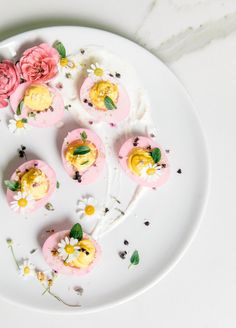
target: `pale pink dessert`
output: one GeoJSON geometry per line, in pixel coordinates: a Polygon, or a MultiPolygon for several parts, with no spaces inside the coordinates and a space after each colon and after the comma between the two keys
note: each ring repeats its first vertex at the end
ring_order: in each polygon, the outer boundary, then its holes
{"type": "Polygon", "coordinates": [[[89,114],[94,117],[95,120],[100,121],[104,121],[110,123],[118,123],[124,120],[129,114],[131,106],[129,96],[124,88],[118,80],[107,75],[104,81],[97,81],[91,77],[87,77],[84,81],[81,87],[80,92],[80,99],[82,104],[89,114]],[[113,97],[117,99],[113,101],[116,108],[108,110],[105,105],[99,108],[97,104],[101,103],[102,99],[100,98],[104,98],[104,93],[106,96],[105,86],[101,88],[100,94],[103,94],[103,96],[99,96],[99,91],[95,92],[91,96],[91,90],[95,85],[97,83],[102,83],[109,83],[112,85],[117,87],[116,91],[112,91],[110,92],[116,95],[113,97]]]}
{"type": "Polygon", "coordinates": [[[8,181],[15,182],[19,182],[19,189],[14,191],[7,189],[7,200],[10,206],[14,211],[19,212],[30,213],[42,207],[47,203],[54,192],[56,188],[56,182],[57,184],[56,176],[54,171],[49,165],[44,162],[40,160],[36,159],[37,160],[31,160],[19,166],[8,181]],[[28,207],[24,203],[24,198],[28,199],[32,206],[28,207]],[[22,205],[26,206],[15,206],[19,204],[12,205],[15,203],[19,202],[22,197],[22,205]],[[16,198],[17,194],[21,195],[18,200],[16,198]],[[30,200],[27,198],[30,197],[30,200]]]}
{"type": "Polygon", "coordinates": [[[69,176],[81,184],[88,184],[94,182],[101,174],[105,164],[105,149],[102,141],[97,134],[92,131],[88,129],[79,128],[69,132],[64,141],[62,147],[61,154],[64,167],[69,176]],[[89,151],[87,153],[80,155],[73,155],[73,152],[80,147],[84,147],[84,146],[89,148],[89,151]],[[86,137],[83,140],[82,136],[86,137]]]}
{"type": "Polygon", "coordinates": [[[44,244],[42,249],[43,255],[46,261],[50,268],[57,272],[58,274],[79,276],[88,273],[92,270],[99,260],[101,255],[101,250],[99,244],[93,239],[87,235],[88,234],[83,233],[83,238],[77,244],[80,248],[83,252],[82,256],[75,257],[70,263],[66,263],[60,256],[60,252],[58,252],[58,244],[67,237],[69,238],[70,230],[65,230],[53,234],[46,240],[44,244]],[[86,243],[87,239],[89,242],[89,249],[86,243]]]}
{"type": "Polygon", "coordinates": [[[56,89],[49,86],[47,84],[39,83],[26,82],[19,85],[15,91],[10,98],[10,104],[13,111],[18,115],[19,119],[27,119],[28,123],[32,126],[41,128],[46,127],[52,126],[61,121],[64,115],[64,102],[62,97],[56,89]],[[29,90],[32,92],[26,98],[27,92],[30,93],[29,90]],[[19,106],[22,101],[22,106],[20,110],[19,106]],[[28,106],[32,103],[31,107],[28,106]]]}
{"type": "Polygon", "coordinates": [[[129,139],[124,143],[120,149],[119,154],[119,160],[122,167],[127,174],[136,182],[140,185],[153,188],[162,186],[168,179],[170,171],[167,157],[165,151],[154,141],[148,137],[138,136],[129,139]]]}

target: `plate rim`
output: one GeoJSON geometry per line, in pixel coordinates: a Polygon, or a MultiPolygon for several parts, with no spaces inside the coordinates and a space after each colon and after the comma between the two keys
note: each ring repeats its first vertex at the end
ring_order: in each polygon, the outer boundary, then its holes
{"type": "Polygon", "coordinates": [[[176,82],[189,103],[191,107],[191,110],[198,127],[199,133],[202,138],[202,151],[204,152],[205,162],[205,177],[202,200],[202,205],[198,208],[198,212],[196,218],[189,231],[177,254],[174,255],[169,263],[160,274],[134,292],[117,300],[106,303],[102,305],[96,306],[87,309],[82,307],[78,309],[67,309],[65,308],[61,310],[53,309],[48,310],[40,308],[23,303],[19,303],[5,296],[0,293],[0,299],[6,301],[6,303],[14,305],[18,307],[41,313],[67,315],[75,314],[80,315],[93,313],[112,308],[118,305],[123,304],[134,299],[149,290],[161,281],[170,272],[171,272],[184,256],[190,247],[196,236],[197,235],[205,215],[206,210],[210,193],[211,179],[211,167],[210,162],[209,147],[205,132],[201,123],[197,110],[197,108],[192,98],[187,90],[182,83],[170,68],[166,65],[155,55],[143,46],[128,38],[106,30],[98,28],[75,25],[55,25],[31,29],[11,36],[5,39],[0,41],[0,47],[18,38],[25,37],[29,34],[36,32],[40,33],[46,30],[65,29],[79,29],[100,32],[111,36],[112,37],[119,38],[126,42],[128,42],[155,58],[159,63],[176,82]]]}

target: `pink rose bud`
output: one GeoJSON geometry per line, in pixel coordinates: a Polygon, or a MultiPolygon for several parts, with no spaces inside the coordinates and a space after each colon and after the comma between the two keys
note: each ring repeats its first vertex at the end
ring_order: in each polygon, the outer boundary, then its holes
{"type": "Polygon", "coordinates": [[[58,51],[46,43],[41,44],[33,47],[25,51],[22,56],[18,64],[19,69],[23,79],[28,82],[46,82],[50,80],[55,77],[58,72],[57,65],[59,61],[59,56],[58,51]]]}
{"type": "Polygon", "coordinates": [[[19,84],[20,82],[20,77],[19,73],[14,64],[14,63],[8,60],[3,60],[0,64],[0,108],[6,107],[8,104],[7,99],[15,90],[19,84]]]}

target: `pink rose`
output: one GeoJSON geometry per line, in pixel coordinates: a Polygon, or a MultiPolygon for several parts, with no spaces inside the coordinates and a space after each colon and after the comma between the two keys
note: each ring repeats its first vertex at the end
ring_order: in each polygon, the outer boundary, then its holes
{"type": "Polygon", "coordinates": [[[8,104],[7,99],[15,90],[19,84],[20,82],[20,77],[19,73],[14,64],[14,63],[8,60],[3,60],[0,64],[0,108],[6,107],[8,104]]]}
{"type": "Polygon", "coordinates": [[[43,43],[39,45],[31,48],[25,51],[22,56],[18,64],[18,66],[24,80],[28,82],[46,82],[50,80],[55,77],[58,71],[57,65],[59,61],[59,55],[57,50],[47,44],[43,43]]]}

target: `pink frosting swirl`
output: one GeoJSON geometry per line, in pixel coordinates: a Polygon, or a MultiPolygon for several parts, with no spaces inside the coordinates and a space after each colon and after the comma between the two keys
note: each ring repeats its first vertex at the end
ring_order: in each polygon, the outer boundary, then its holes
{"type": "Polygon", "coordinates": [[[23,79],[28,82],[46,82],[50,80],[55,77],[58,71],[57,65],[59,61],[59,55],[56,49],[45,43],[33,47],[26,50],[23,54],[18,64],[19,69],[23,79]]]}
{"type": "Polygon", "coordinates": [[[8,104],[7,99],[15,90],[19,84],[20,82],[20,76],[18,71],[14,63],[9,60],[3,60],[0,64],[0,108],[6,107],[8,104]]]}

